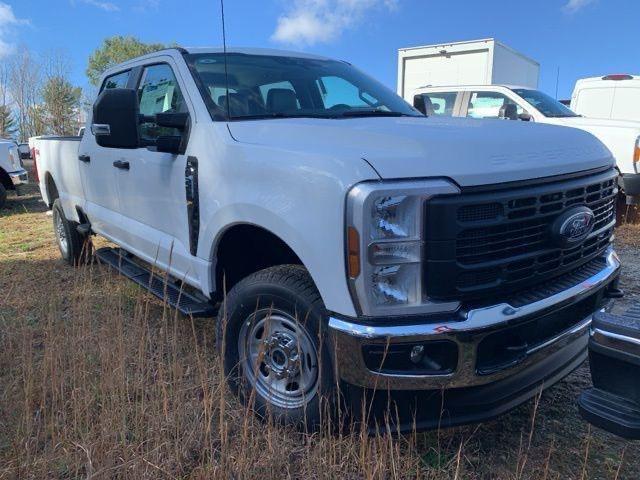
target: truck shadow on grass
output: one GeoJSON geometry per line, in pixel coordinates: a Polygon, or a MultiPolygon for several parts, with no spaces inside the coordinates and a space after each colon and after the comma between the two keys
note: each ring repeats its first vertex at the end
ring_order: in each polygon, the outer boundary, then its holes
{"type": "Polygon", "coordinates": [[[44,212],[48,210],[47,206],[42,201],[37,185],[29,184],[21,188],[20,196],[15,193],[17,192],[12,191],[8,193],[6,202],[0,209],[0,217],[5,217],[28,213],[35,213],[44,212]]]}
{"type": "Polygon", "coordinates": [[[575,401],[580,390],[591,383],[585,366],[536,399],[490,423],[401,436],[367,436],[357,429],[313,435],[263,423],[237,402],[222,378],[212,319],[185,318],[127,280],[97,264],[73,269],[59,260],[8,259],[0,261],[0,289],[3,293],[0,321],[0,383],[6,387],[0,398],[0,475],[46,477],[142,477],[159,475],[200,478],[299,478],[319,476],[329,478],[640,478],[640,447],[588,427],[578,416],[575,401]]]}

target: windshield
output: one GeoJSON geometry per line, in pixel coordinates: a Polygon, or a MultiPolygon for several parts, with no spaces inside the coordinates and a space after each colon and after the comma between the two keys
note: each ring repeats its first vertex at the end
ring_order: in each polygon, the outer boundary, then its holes
{"type": "Polygon", "coordinates": [[[572,117],[577,117],[578,115],[561,103],[541,91],[526,89],[513,89],[514,92],[536,108],[544,115],[551,118],[572,117]]]}
{"type": "Polygon", "coordinates": [[[223,53],[188,54],[187,60],[213,117],[218,119],[227,117],[227,111],[231,120],[246,119],[300,117],[339,118],[362,116],[421,116],[421,114],[393,92],[347,63],[339,61],[291,57],[228,53],[226,74],[223,53]],[[227,95],[226,77],[229,83],[227,95]]]}

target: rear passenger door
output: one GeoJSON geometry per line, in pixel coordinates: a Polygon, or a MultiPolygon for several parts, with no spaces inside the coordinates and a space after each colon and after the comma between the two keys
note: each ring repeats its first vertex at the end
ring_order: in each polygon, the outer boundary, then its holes
{"type": "MultiPolygon", "coordinates": [[[[121,231],[120,207],[117,172],[113,167],[113,162],[119,155],[120,149],[102,147],[97,144],[91,129],[87,129],[84,133],[79,149],[77,161],[79,162],[83,188],[86,202],[85,211],[89,217],[93,230],[110,239],[117,240],[121,237],[121,231]]],[[[128,88],[132,79],[132,70],[129,69],[107,77],[103,82],[100,91],[113,88],[128,88]]]]}
{"type": "MultiPolygon", "coordinates": [[[[117,169],[118,185],[120,196],[120,209],[125,227],[123,241],[133,253],[167,270],[180,279],[185,278],[192,284],[199,284],[192,266],[187,208],[186,177],[187,155],[158,152],[153,144],[159,136],[173,136],[181,134],[176,129],[159,126],[153,123],[142,123],[139,128],[141,141],[148,146],[129,151],[120,150],[121,156],[119,160],[129,167],[117,169]]],[[[140,114],[150,116],[160,113],[189,113],[193,122],[193,109],[185,93],[186,89],[176,73],[177,69],[171,59],[141,67],[137,72],[136,88],[138,93],[140,114]]]]}

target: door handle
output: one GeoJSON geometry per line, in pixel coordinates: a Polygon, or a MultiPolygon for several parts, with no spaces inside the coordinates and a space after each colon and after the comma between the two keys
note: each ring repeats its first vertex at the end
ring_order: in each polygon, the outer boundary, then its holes
{"type": "Polygon", "coordinates": [[[79,161],[86,163],[90,163],[91,159],[89,155],[84,154],[78,156],[79,161]]]}
{"type": "Polygon", "coordinates": [[[125,170],[129,170],[130,166],[129,162],[127,161],[118,160],[113,162],[113,166],[119,169],[125,170]]]}

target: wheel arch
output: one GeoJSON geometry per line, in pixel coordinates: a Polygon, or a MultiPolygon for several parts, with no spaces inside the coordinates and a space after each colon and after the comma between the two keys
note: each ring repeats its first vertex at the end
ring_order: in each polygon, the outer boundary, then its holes
{"type": "Polygon", "coordinates": [[[7,172],[1,167],[0,168],[0,184],[2,184],[6,190],[13,190],[14,188],[12,181],[7,172]]]}
{"type": "Polygon", "coordinates": [[[213,244],[211,255],[212,273],[212,285],[215,291],[215,296],[219,298],[231,289],[238,281],[255,272],[278,265],[291,264],[306,266],[301,258],[292,246],[279,235],[266,228],[251,222],[239,222],[228,225],[221,230],[213,244]]]}
{"type": "Polygon", "coordinates": [[[60,197],[58,189],[55,181],[51,173],[47,171],[44,177],[44,182],[46,194],[46,202],[50,210],[53,206],[53,202],[60,197]]]}

